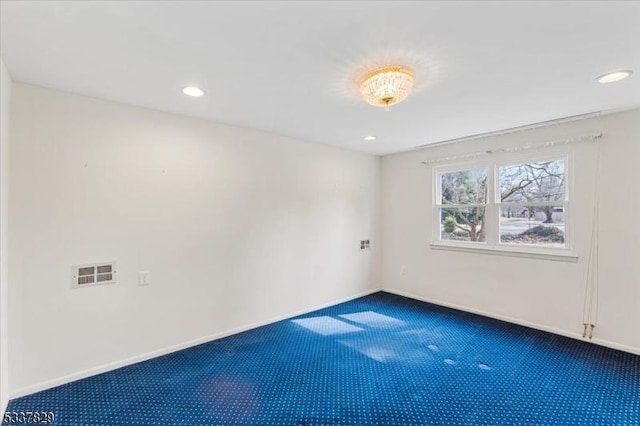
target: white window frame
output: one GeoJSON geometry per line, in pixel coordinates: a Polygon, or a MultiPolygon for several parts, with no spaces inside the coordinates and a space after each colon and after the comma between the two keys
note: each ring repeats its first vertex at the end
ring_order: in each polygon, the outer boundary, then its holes
{"type": "MultiPolygon", "coordinates": [[[[542,152],[495,154],[475,160],[445,164],[433,167],[432,181],[434,185],[433,190],[432,209],[433,217],[432,232],[433,240],[430,246],[434,249],[438,249],[532,258],[577,262],[578,257],[573,248],[571,236],[574,222],[571,202],[573,195],[573,155],[570,149],[565,147],[561,149],[549,149],[542,152]],[[515,203],[501,203],[499,199],[500,195],[499,167],[525,163],[549,161],[552,160],[565,160],[565,199],[552,204],[564,206],[565,238],[564,247],[542,247],[538,246],[512,243],[501,243],[500,238],[500,223],[499,208],[504,205],[519,205],[515,203]],[[448,205],[441,204],[441,176],[445,173],[482,168],[487,169],[487,196],[484,220],[485,242],[456,241],[440,240],[441,233],[440,209],[448,205]]],[[[467,207],[481,207],[481,204],[471,204],[467,207]]],[[[525,203],[529,205],[538,203],[525,203]]]]}

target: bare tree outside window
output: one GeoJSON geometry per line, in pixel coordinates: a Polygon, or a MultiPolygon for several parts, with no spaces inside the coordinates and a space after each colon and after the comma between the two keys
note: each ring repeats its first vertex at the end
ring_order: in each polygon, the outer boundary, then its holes
{"type": "Polygon", "coordinates": [[[531,162],[499,167],[500,205],[500,241],[504,243],[557,245],[564,246],[564,203],[566,199],[566,185],[565,160],[558,160],[531,162]]]}

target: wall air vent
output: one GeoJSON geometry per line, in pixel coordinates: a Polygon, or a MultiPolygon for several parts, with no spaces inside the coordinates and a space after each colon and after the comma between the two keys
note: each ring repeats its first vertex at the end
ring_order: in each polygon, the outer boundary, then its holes
{"type": "Polygon", "coordinates": [[[73,288],[78,288],[91,287],[104,284],[111,284],[116,282],[116,271],[115,262],[104,262],[100,263],[74,266],[72,272],[72,284],[73,288]]]}

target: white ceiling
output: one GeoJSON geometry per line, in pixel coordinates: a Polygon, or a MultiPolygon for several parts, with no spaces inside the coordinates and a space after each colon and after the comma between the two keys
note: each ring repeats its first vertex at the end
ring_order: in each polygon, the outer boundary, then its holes
{"type": "Polygon", "coordinates": [[[395,1],[257,2],[153,1],[125,2],[1,1],[1,55],[14,80],[270,132],[376,154],[398,152],[429,143],[595,111],[640,106],[640,2],[405,2],[395,1]],[[360,70],[389,61],[402,62],[417,69],[418,91],[388,112],[368,105],[358,98],[354,83],[360,70]],[[632,69],[636,72],[625,81],[602,86],[594,81],[599,74],[618,69],[632,69]],[[181,93],[180,88],[188,83],[200,85],[207,93],[203,98],[188,98],[181,93]],[[361,139],[370,133],[379,136],[374,142],[361,139]]]}

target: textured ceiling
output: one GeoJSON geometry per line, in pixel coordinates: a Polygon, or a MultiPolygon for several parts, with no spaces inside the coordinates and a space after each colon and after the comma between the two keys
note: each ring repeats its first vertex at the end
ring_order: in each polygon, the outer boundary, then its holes
{"type": "Polygon", "coordinates": [[[69,2],[1,1],[1,55],[14,80],[220,122],[376,154],[398,152],[429,143],[595,111],[640,106],[640,2],[414,2],[386,1],[269,2],[141,1],[69,2]],[[417,70],[417,92],[389,112],[366,105],[357,95],[354,80],[367,67],[388,62],[402,62],[417,70]],[[596,76],[615,69],[632,69],[636,72],[625,81],[608,85],[596,84],[596,76]],[[188,83],[200,85],[207,93],[202,99],[187,98],[179,90],[188,83]],[[375,142],[362,140],[368,134],[379,136],[375,142]]]}

